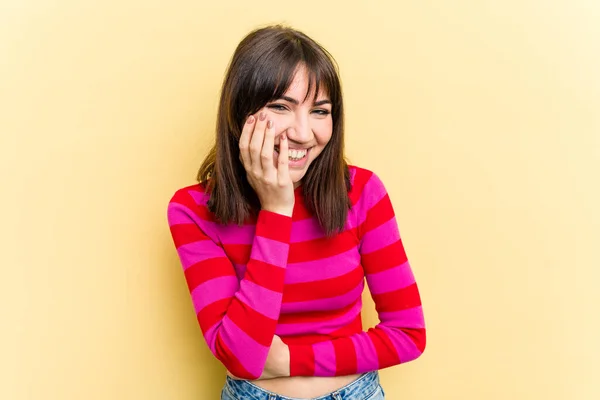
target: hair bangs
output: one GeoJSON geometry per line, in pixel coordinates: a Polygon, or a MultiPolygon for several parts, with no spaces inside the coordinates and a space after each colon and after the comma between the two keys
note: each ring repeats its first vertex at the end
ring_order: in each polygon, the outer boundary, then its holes
{"type": "Polygon", "coordinates": [[[306,101],[312,92],[314,102],[318,101],[319,95],[327,96],[332,103],[332,109],[336,111],[338,104],[341,100],[338,95],[340,88],[340,84],[335,62],[331,56],[323,49],[308,48],[305,52],[305,57],[303,62],[308,74],[308,88],[306,96],[304,100],[306,101]]]}
{"type": "Polygon", "coordinates": [[[281,42],[276,44],[275,48],[271,51],[265,54],[257,63],[257,65],[248,80],[250,86],[247,94],[250,100],[249,106],[240,117],[245,118],[249,115],[255,113],[269,102],[275,99],[281,98],[292,84],[298,66],[302,61],[302,54],[299,54],[294,45],[288,42],[281,42]]]}

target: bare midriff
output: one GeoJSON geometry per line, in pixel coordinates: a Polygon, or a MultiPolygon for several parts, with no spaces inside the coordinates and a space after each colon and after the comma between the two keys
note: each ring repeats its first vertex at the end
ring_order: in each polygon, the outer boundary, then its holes
{"type": "MultiPolygon", "coordinates": [[[[335,391],[349,384],[359,378],[359,374],[354,375],[333,377],[306,377],[302,376],[290,377],[285,377],[263,380],[250,381],[251,383],[263,389],[283,396],[297,398],[312,398],[322,396],[335,391]]],[[[236,378],[228,372],[229,377],[236,378]]]]}

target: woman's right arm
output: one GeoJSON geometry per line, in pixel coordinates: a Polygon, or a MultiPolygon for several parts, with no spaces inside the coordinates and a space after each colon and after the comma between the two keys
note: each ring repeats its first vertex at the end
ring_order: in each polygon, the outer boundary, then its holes
{"type": "MultiPolygon", "coordinates": [[[[255,234],[245,274],[239,282],[234,268],[222,248],[207,236],[201,227],[202,221],[200,209],[189,192],[180,189],[169,203],[168,218],[171,232],[185,275],[199,323],[206,341],[211,351],[231,373],[242,379],[258,379],[263,373],[280,312],[292,222],[291,217],[264,210],[259,212],[255,234]]],[[[276,370],[264,372],[278,374],[276,370]]]]}
{"type": "Polygon", "coordinates": [[[289,376],[289,349],[275,346],[276,351],[269,353],[280,312],[292,224],[292,215],[295,199],[288,163],[288,146],[286,133],[280,134],[279,155],[275,164],[273,159],[276,131],[273,122],[267,120],[264,111],[257,116],[250,116],[244,125],[239,143],[241,160],[247,173],[248,180],[258,196],[261,205],[249,259],[244,277],[238,282],[234,268],[222,248],[210,239],[202,229],[201,208],[187,191],[179,190],[170,202],[168,216],[171,232],[181,260],[200,326],[210,349],[232,374],[242,379],[255,379],[282,376],[289,376]]]}

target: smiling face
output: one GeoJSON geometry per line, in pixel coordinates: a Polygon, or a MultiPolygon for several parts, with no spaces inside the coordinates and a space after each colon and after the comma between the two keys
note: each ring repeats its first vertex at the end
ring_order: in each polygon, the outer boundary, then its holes
{"type": "Polygon", "coordinates": [[[259,200],[248,179],[247,171],[240,159],[239,142],[248,117],[262,111],[273,123],[278,136],[274,138],[274,160],[277,164],[280,135],[285,131],[291,151],[290,176],[296,187],[302,185],[307,209],[315,215],[328,236],[345,229],[349,204],[348,191],[351,187],[348,167],[344,154],[344,106],[338,67],[332,55],[318,43],[300,31],[280,26],[270,26],[252,31],[240,41],[229,63],[221,91],[218,108],[215,143],[199,170],[197,177],[200,182],[206,182],[210,194],[209,207],[219,221],[226,223],[234,222],[241,225],[252,214],[260,210],[259,200]]]}
{"type": "Polygon", "coordinates": [[[312,85],[311,93],[308,92],[309,86],[309,77],[305,68],[301,65],[297,70],[290,86],[281,98],[269,102],[261,111],[266,111],[267,119],[273,121],[276,132],[274,162],[276,168],[279,155],[279,140],[282,133],[287,132],[289,151],[289,166],[290,174],[294,187],[298,187],[312,162],[320,155],[331,139],[333,130],[332,107],[331,102],[326,93],[321,90],[318,96],[314,96],[315,85],[312,85]]]}

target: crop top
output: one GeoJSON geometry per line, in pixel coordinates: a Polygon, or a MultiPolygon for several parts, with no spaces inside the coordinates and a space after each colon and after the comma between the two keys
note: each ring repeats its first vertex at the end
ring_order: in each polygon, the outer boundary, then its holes
{"type": "Polygon", "coordinates": [[[242,379],[257,379],[262,373],[273,337],[277,334],[290,348],[290,376],[337,376],[368,372],[410,361],[420,356],[425,348],[425,327],[419,291],[401,240],[392,204],[383,183],[372,171],[349,165],[351,184],[349,195],[352,206],[349,210],[345,230],[331,237],[326,237],[316,218],[307,211],[300,187],[295,190],[295,203],[292,217],[263,210],[241,226],[234,224],[220,224],[207,207],[209,196],[202,183],[180,189],[174,194],[168,205],[168,220],[172,237],[179,256],[199,324],[208,347],[230,372],[242,379]],[[364,332],[361,323],[362,294],[365,279],[375,304],[380,323],[364,332]]]}

